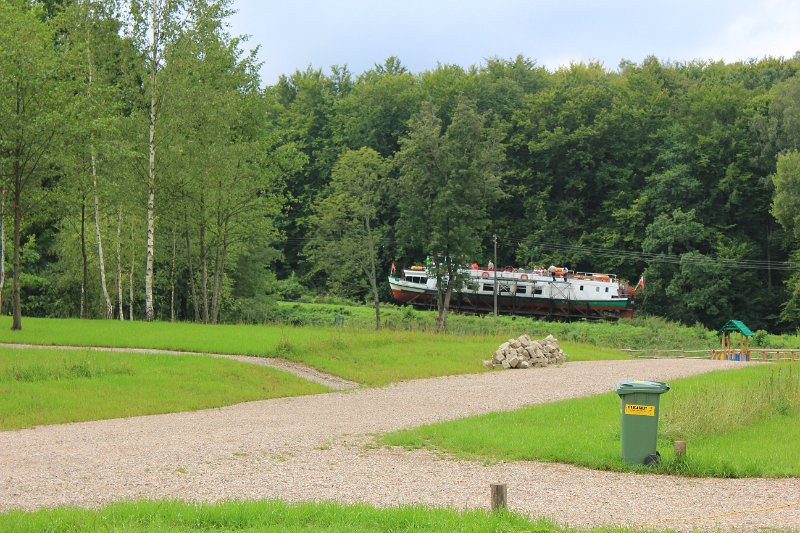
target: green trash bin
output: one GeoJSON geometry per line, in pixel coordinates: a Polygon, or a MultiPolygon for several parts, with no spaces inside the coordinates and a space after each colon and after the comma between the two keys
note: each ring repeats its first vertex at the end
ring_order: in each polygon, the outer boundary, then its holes
{"type": "Polygon", "coordinates": [[[659,396],[668,391],[670,387],[667,383],[651,381],[627,380],[619,383],[615,391],[621,398],[621,455],[626,464],[657,464],[661,458],[656,448],[657,442],[657,429],[659,414],[659,396]]]}

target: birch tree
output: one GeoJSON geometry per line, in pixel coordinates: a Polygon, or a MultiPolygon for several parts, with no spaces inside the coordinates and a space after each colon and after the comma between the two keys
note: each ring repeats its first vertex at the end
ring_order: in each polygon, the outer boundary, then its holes
{"type": "MultiPolygon", "coordinates": [[[[97,149],[94,130],[91,134],[90,152],[92,185],[93,196],[95,229],[101,287],[105,305],[105,319],[112,319],[114,310],[107,286],[104,256],[103,251],[98,188],[97,179],[97,149]]],[[[95,86],[95,55],[96,51],[95,38],[95,29],[99,6],[93,2],[84,1],[82,6],[85,10],[86,61],[87,81],[87,94],[91,102],[97,92],[95,86]]]]}
{"type": "MultiPolygon", "coordinates": [[[[281,148],[270,138],[263,119],[265,115],[264,100],[259,90],[258,66],[253,52],[245,53],[240,48],[240,40],[228,36],[223,22],[230,12],[230,1],[210,2],[203,0],[191,0],[186,3],[187,22],[185,30],[169,49],[165,73],[171,81],[171,106],[163,115],[163,125],[176,133],[169,148],[170,171],[173,175],[174,195],[182,204],[185,248],[188,265],[192,298],[197,316],[205,323],[218,323],[226,289],[226,271],[254,238],[267,243],[278,235],[271,220],[279,214],[282,202],[276,193],[281,189],[280,169],[294,168],[292,149],[281,148]],[[200,291],[196,287],[192,241],[196,243],[196,263],[200,291]]],[[[181,223],[176,210],[172,214],[176,225],[181,223]]]]}
{"type": "MultiPolygon", "coordinates": [[[[113,153],[121,152],[121,146],[116,138],[116,126],[120,113],[120,96],[113,78],[119,70],[114,56],[120,51],[119,23],[116,19],[116,4],[114,0],[78,0],[65,11],[65,28],[68,33],[75,79],[81,81],[76,88],[75,99],[80,101],[79,115],[72,137],[72,150],[77,153],[72,159],[78,181],[89,181],[84,188],[90,191],[94,221],[97,264],[105,318],[113,318],[114,307],[108,287],[106,271],[106,260],[103,248],[103,219],[101,211],[100,175],[107,183],[112,172],[113,153]],[[88,180],[83,177],[83,173],[88,174],[88,180]]],[[[81,243],[86,242],[82,231],[81,243]]]]}
{"type": "Polygon", "coordinates": [[[133,0],[129,3],[134,24],[133,29],[147,55],[147,74],[149,99],[148,128],[148,151],[146,179],[147,183],[147,231],[145,257],[145,320],[150,321],[154,319],[153,290],[156,218],[157,153],[160,134],[159,119],[164,101],[165,88],[160,75],[164,61],[165,50],[177,33],[180,26],[179,18],[182,12],[183,0],[133,0]]]}

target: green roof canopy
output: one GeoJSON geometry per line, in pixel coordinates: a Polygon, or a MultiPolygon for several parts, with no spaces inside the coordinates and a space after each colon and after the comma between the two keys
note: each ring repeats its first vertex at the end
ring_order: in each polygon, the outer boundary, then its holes
{"type": "Polygon", "coordinates": [[[736,320],[729,320],[717,333],[718,336],[722,335],[723,332],[738,332],[747,337],[754,336],[754,334],[743,322],[736,320]]]}

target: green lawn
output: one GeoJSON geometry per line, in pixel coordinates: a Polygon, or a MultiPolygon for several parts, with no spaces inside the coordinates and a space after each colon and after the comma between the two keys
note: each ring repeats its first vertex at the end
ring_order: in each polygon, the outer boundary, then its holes
{"type": "MultiPolygon", "coordinates": [[[[720,341],[715,332],[699,325],[687,326],[658,317],[642,315],[637,311],[636,318],[613,321],[588,321],[552,322],[541,318],[501,314],[496,321],[490,316],[453,313],[448,314],[448,331],[457,334],[498,335],[515,338],[524,332],[535,338],[552,334],[560,340],[613,348],[654,349],[708,349],[717,347],[720,341]]],[[[374,309],[370,306],[341,303],[335,304],[284,302],[277,302],[271,319],[274,323],[310,326],[330,326],[336,317],[344,318],[346,327],[369,329],[374,326],[374,309]]],[[[382,322],[387,329],[414,331],[430,331],[434,329],[437,312],[433,310],[417,310],[410,307],[385,304],[381,310],[382,322]]],[[[800,337],[796,335],[772,335],[760,330],[751,341],[751,347],[800,348],[800,337]]]]}
{"type": "MultiPolygon", "coordinates": [[[[499,335],[461,335],[387,330],[375,331],[343,328],[236,325],[207,325],[190,323],[146,322],[129,322],[96,320],[24,318],[22,331],[10,331],[10,317],[0,317],[0,342],[150,348],[282,357],[308,364],[326,372],[370,386],[377,386],[401,380],[487,371],[482,364],[507,337],[499,335]]],[[[566,342],[561,344],[570,361],[621,358],[629,358],[623,352],[586,345],[566,342]]]]}
{"type": "Polygon", "coordinates": [[[146,501],[114,504],[98,510],[62,508],[32,512],[14,511],[0,514],[0,530],[7,532],[106,531],[147,532],[226,531],[249,532],[330,532],[353,533],[382,532],[486,532],[547,533],[591,531],[621,532],[626,530],[614,529],[576,530],[562,528],[545,519],[532,520],[519,514],[508,512],[491,513],[483,510],[458,511],[453,509],[416,506],[391,507],[379,509],[364,504],[346,505],[331,503],[313,503],[289,504],[273,501],[241,502],[235,501],[216,504],[196,504],[171,501],[146,501]]]}
{"type": "MultiPolygon", "coordinates": [[[[790,363],[782,365],[763,365],[675,380],[670,391],[662,397],[658,448],[664,458],[656,471],[698,476],[744,477],[757,476],[800,476],[800,371],[790,363]],[[675,460],[672,449],[672,440],[687,440],[688,453],[685,460],[675,460]]],[[[459,456],[488,461],[538,460],[577,464],[593,468],[623,471],[632,469],[620,460],[620,423],[619,398],[613,393],[534,406],[511,412],[490,414],[396,432],[385,436],[386,444],[410,447],[429,447],[459,456]]]]}
{"type": "Polygon", "coordinates": [[[1,348],[0,353],[0,430],[10,430],[40,425],[213,408],[246,401],[325,392],[327,388],[283,372],[250,364],[201,356],[156,355],[88,351],[63,351],[47,349],[19,349],[1,348]]]}

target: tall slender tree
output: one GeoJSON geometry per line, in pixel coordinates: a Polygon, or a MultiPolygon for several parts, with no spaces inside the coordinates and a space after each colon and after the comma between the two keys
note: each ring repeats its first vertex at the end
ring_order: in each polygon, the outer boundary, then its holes
{"type": "Polygon", "coordinates": [[[425,105],[422,110],[412,121],[410,132],[401,142],[401,149],[397,155],[400,173],[398,188],[400,215],[398,234],[432,255],[434,266],[432,272],[437,281],[437,331],[446,331],[447,317],[453,290],[465,281],[459,271],[481,254],[481,236],[490,225],[489,207],[502,196],[500,166],[504,156],[504,149],[499,132],[485,125],[485,119],[477,112],[474,102],[462,97],[455,108],[450,124],[446,129],[431,104],[425,105]]]}
{"type": "Polygon", "coordinates": [[[275,192],[282,192],[281,173],[296,167],[294,149],[280,149],[264,121],[265,103],[259,88],[258,65],[253,52],[246,53],[240,48],[241,40],[228,36],[223,22],[230,12],[231,1],[188,0],[185,4],[187,16],[184,30],[168,49],[166,66],[163,72],[171,81],[171,106],[163,112],[162,125],[174,132],[167,150],[170,162],[171,192],[185,209],[171,213],[173,225],[186,225],[184,237],[193,304],[203,322],[218,323],[226,293],[226,272],[244,249],[250,247],[254,238],[269,243],[278,235],[273,219],[280,213],[283,202],[275,192]],[[199,278],[199,291],[195,289],[194,270],[196,265],[199,278]],[[191,249],[197,250],[198,256],[192,257],[191,249]],[[191,239],[198,245],[193,249],[191,239]]]}
{"type": "Polygon", "coordinates": [[[134,22],[133,30],[147,54],[147,74],[149,98],[148,129],[148,150],[146,179],[147,185],[147,231],[145,257],[145,320],[150,321],[154,319],[153,283],[154,279],[156,214],[157,152],[159,144],[159,120],[164,100],[165,87],[160,75],[163,66],[165,51],[180,29],[183,0],[131,0],[130,4],[134,22]]]}
{"type": "Polygon", "coordinates": [[[372,148],[363,148],[359,150],[345,152],[334,166],[329,194],[317,203],[313,220],[314,236],[309,244],[309,254],[315,262],[317,271],[327,274],[329,284],[348,295],[360,288],[352,272],[357,271],[364,275],[373,301],[376,330],[381,327],[378,273],[379,248],[387,229],[387,222],[379,219],[379,213],[386,196],[386,177],[388,173],[388,163],[372,148]]]}
{"type": "Polygon", "coordinates": [[[54,152],[64,123],[68,104],[64,84],[60,82],[58,54],[55,45],[55,23],[44,16],[38,3],[16,1],[0,2],[0,114],[0,175],[11,196],[13,204],[13,249],[12,330],[22,329],[20,289],[21,261],[21,229],[27,194],[46,175],[55,156],[54,152]]]}
{"type": "MultiPolygon", "coordinates": [[[[77,154],[72,159],[78,163],[73,166],[78,174],[88,173],[88,183],[85,188],[91,190],[100,286],[104,304],[104,317],[113,318],[114,307],[108,287],[106,271],[106,259],[103,248],[103,227],[101,211],[101,186],[99,174],[110,175],[109,163],[114,159],[108,155],[112,151],[119,151],[119,143],[112,143],[121,105],[113,78],[119,71],[115,55],[120,50],[118,33],[119,25],[116,19],[116,0],[78,0],[66,8],[64,28],[69,40],[76,81],[76,100],[81,102],[70,149],[77,154]]],[[[80,174],[76,179],[81,182],[87,181],[80,174]]]]}

